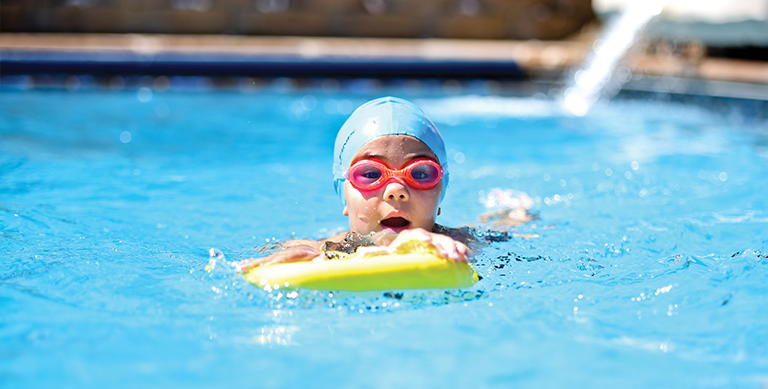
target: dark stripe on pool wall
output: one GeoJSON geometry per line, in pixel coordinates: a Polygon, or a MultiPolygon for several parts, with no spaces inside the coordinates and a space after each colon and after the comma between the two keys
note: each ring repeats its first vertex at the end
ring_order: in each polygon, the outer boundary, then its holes
{"type": "Polygon", "coordinates": [[[525,72],[513,61],[435,61],[419,59],[379,59],[339,58],[306,59],[301,57],[265,57],[219,56],[215,58],[186,55],[159,55],[143,58],[136,54],[121,54],[106,56],[102,54],[47,53],[6,50],[0,62],[0,68],[4,74],[63,73],[138,74],[219,75],[285,76],[382,77],[449,78],[496,78],[517,79],[526,78],[525,72]]]}

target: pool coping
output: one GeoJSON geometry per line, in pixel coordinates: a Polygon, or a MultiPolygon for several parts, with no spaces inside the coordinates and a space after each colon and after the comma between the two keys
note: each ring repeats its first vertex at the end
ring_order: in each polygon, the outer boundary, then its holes
{"type": "MultiPolygon", "coordinates": [[[[0,68],[3,74],[48,73],[95,73],[182,74],[279,76],[384,77],[559,79],[563,72],[580,64],[591,50],[591,40],[581,36],[573,40],[555,41],[517,41],[487,40],[346,38],[271,36],[108,34],[1,33],[0,38],[0,68]]],[[[694,58],[634,54],[626,57],[626,63],[636,71],[646,75],[678,77],[715,81],[768,84],[768,62],[705,57],[694,58]]]]}

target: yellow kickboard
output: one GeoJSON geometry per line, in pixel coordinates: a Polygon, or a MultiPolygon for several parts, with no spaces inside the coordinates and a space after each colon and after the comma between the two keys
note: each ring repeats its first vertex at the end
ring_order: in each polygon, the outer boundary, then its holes
{"type": "Polygon", "coordinates": [[[399,246],[391,253],[363,253],[347,254],[339,253],[339,259],[266,265],[255,268],[244,274],[245,279],[257,287],[275,289],[275,285],[280,288],[338,291],[370,291],[416,289],[444,289],[465,288],[474,285],[479,279],[478,273],[469,263],[450,260],[439,256],[436,249],[428,242],[412,241],[399,246]]]}

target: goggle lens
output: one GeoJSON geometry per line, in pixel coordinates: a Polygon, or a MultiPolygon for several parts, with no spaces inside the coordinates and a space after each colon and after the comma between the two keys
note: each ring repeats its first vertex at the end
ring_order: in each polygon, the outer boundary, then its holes
{"type": "Polygon", "coordinates": [[[420,164],[411,168],[409,173],[411,178],[416,181],[425,185],[436,184],[441,176],[439,166],[432,164],[420,164]]]}
{"type": "Polygon", "coordinates": [[[360,165],[362,166],[357,166],[351,170],[350,174],[351,176],[350,178],[352,182],[357,183],[363,186],[368,186],[372,185],[381,178],[382,172],[377,166],[373,165],[360,165]]]}

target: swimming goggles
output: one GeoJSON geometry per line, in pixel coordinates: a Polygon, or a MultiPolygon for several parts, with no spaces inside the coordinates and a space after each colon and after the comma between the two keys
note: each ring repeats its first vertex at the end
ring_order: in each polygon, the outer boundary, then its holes
{"type": "Polygon", "coordinates": [[[412,161],[400,170],[394,170],[390,168],[382,162],[376,159],[363,159],[353,164],[347,171],[346,177],[352,186],[359,190],[372,191],[377,190],[384,186],[388,181],[394,178],[399,178],[403,180],[410,186],[417,189],[430,189],[435,187],[443,176],[443,170],[441,165],[431,159],[421,158],[412,161]]]}

